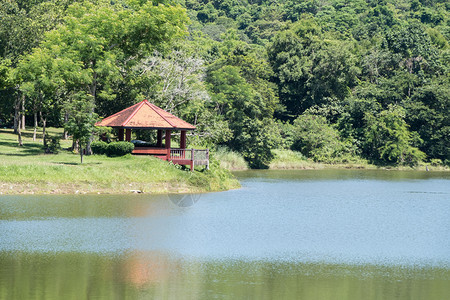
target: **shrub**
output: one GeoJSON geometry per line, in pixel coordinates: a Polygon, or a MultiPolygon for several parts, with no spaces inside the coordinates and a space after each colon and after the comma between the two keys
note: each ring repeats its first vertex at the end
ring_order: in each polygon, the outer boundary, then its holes
{"type": "Polygon", "coordinates": [[[122,156],[128,154],[132,152],[134,148],[134,144],[133,144],[129,142],[119,141],[121,142],[113,142],[109,144],[106,150],[106,154],[109,156],[122,156]]]}
{"type": "Polygon", "coordinates": [[[308,114],[303,114],[294,121],[292,150],[299,151],[304,155],[318,162],[332,163],[337,157],[340,157],[345,154],[351,152],[351,143],[346,143],[341,140],[338,130],[331,126],[327,121],[325,117],[308,114]]]}
{"type": "Polygon", "coordinates": [[[46,147],[45,148],[45,153],[48,153],[57,154],[61,148],[60,143],[60,137],[56,136],[54,136],[48,137],[46,134],[45,138],[46,142],[45,140],[46,147]]]}
{"type": "Polygon", "coordinates": [[[96,141],[91,144],[91,148],[94,154],[106,154],[108,146],[108,145],[106,142],[102,141],[96,141]]]}

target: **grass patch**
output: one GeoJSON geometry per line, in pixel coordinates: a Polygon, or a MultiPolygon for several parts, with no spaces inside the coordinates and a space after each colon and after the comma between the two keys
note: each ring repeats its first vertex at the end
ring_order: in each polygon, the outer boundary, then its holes
{"type": "Polygon", "coordinates": [[[240,154],[236,152],[232,151],[225,147],[219,147],[216,152],[213,153],[214,158],[218,161],[219,161],[220,167],[231,171],[246,170],[249,168],[247,163],[241,154],[240,154]]]}
{"type": "Polygon", "coordinates": [[[271,169],[285,170],[292,169],[376,169],[377,167],[368,163],[367,161],[360,159],[350,160],[346,162],[331,163],[325,163],[315,162],[311,159],[306,157],[301,153],[297,151],[277,149],[278,150],[273,150],[275,157],[272,161],[269,167],[271,169]]]}
{"type": "MultiPolygon", "coordinates": [[[[140,191],[146,193],[173,193],[202,192],[226,190],[239,187],[238,181],[226,170],[221,169],[219,165],[211,164],[211,171],[202,170],[191,172],[184,168],[156,158],[145,156],[135,156],[129,155],[111,158],[104,155],[93,155],[84,157],[84,163],[80,164],[80,156],[64,149],[58,154],[44,154],[42,140],[34,142],[31,140],[30,129],[25,131],[23,148],[18,146],[16,135],[12,134],[12,130],[2,130],[0,132],[0,193],[5,194],[33,193],[37,194],[56,193],[128,193],[132,191],[140,191]]],[[[61,129],[49,128],[49,133],[55,135],[63,133],[61,129]]],[[[68,148],[71,144],[71,140],[61,140],[61,147],[68,148]]]]}

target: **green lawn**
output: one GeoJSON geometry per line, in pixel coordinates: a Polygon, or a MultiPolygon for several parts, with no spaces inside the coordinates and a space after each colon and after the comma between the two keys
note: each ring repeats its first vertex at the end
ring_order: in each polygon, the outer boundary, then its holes
{"type": "MultiPolygon", "coordinates": [[[[18,147],[17,136],[9,129],[0,129],[0,194],[39,193],[128,193],[137,190],[148,193],[187,192],[200,192],[224,190],[239,187],[239,183],[233,177],[230,172],[223,169],[215,162],[211,162],[211,171],[206,170],[191,172],[167,162],[148,156],[128,156],[112,158],[101,155],[84,156],[84,161],[81,165],[79,155],[63,149],[57,154],[44,154],[42,143],[42,133],[36,142],[32,142],[32,130],[24,130],[24,147],[18,147]]],[[[68,148],[71,144],[71,140],[61,140],[61,147],[68,148]]],[[[61,129],[50,128],[49,133],[54,135],[63,133],[61,129]]]]}

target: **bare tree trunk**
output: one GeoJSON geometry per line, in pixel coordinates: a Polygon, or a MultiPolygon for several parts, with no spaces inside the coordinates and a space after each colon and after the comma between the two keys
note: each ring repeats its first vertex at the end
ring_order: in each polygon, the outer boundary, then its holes
{"type": "Polygon", "coordinates": [[[46,118],[44,118],[42,112],[40,112],[40,115],[43,127],[43,141],[44,147],[48,146],[46,144],[46,118]]]}
{"type": "Polygon", "coordinates": [[[14,120],[14,134],[18,134],[19,121],[20,115],[20,100],[19,95],[15,102],[14,109],[15,109],[14,120]]]}
{"type": "MultiPolygon", "coordinates": [[[[22,133],[21,128],[22,130],[22,124],[21,124],[23,120],[22,115],[24,113],[23,111],[19,109],[17,119],[18,123],[17,124],[17,128],[18,140],[19,146],[23,146],[22,133]]],[[[24,103],[21,101],[19,101],[19,105],[18,105],[20,108],[20,103],[24,103]]],[[[22,96],[24,100],[24,98],[26,97],[22,96]]],[[[23,106],[22,107],[23,109],[23,106]]]]}
{"type": "Polygon", "coordinates": [[[19,146],[23,146],[22,136],[21,127],[21,120],[22,122],[21,117],[19,112],[18,124],[17,131],[18,136],[18,140],[19,146]]]}
{"type": "Polygon", "coordinates": [[[91,134],[91,136],[88,141],[86,147],[86,155],[92,155],[92,151],[91,144],[94,138],[93,134],[91,134]]]}
{"type": "Polygon", "coordinates": [[[22,110],[21,108],[22,112],[22,129],[25,130],[25,97],[22,97],[22,110]]]}
{"type": "Polygon", "coordinates": [[[83,149],[82,150],[81,146],[79,150],[81,159],[81,165],[83,162],[83,149]]]}
{"type": "MultiPolygon", "coordinates": [[[[65,128],[64,126],[64,130],[63,137],[66,141],[68,138],[68,133],[66,129],[65,128]]],[[[66,124],[68,122],[68,118],[69,116],[67,112],[66,112],[64,116],[64,123],[66,124]]]]}
{"type": "Polygon", "coordinates": [[[77,140],[73,140],[72,145],[72,151],[76,152],[77,150],[78,152],[78,142],[77,140]]]}
{"type": "Polygon", "coordinates": [[[33,141],[35,141],[36,140],[36,136],[38,124],[38,120],[37,113],[35,110],[34,115],[34,126],[33,137],[33,141]]]}
{"type": "MultiPolygon", "coordinates": [[[[94,104],[94,108],[92,108],[92,113],[96,112],[95,111],[96,96],[97,82],[97,77],[99,75],[95,72],[94,71],[93,78],[93,82],[91,86],[90,87],[90,92],[93,97],[94,104]]],[[[86,148],[86,155],[92,155],[91,144],[94,138],[92,133],[91,136],[87,143],[86,148]]],[[[94,62],[96,61],[92,62],[92,65],[95,66],[96,62],[94,62]]],[[[80,149],[81,151],[81,146],[80,149]]]]}

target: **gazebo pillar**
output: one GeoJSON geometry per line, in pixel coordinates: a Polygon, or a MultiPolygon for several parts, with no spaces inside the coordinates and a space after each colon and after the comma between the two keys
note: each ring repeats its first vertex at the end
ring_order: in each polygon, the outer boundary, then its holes
{"type": "Polygon", "coordinates": [[[132,141],[131,140],[131,129],[127,128],[126,131],[126,135],[125,140],[128,142],[132,141]]]}
{"type": "Polygon", "coordinates": [[[170,149],[171,145],[171,130],[166,130],[165,141],[165,147],[166,149],[170,149]]]}
{"type": "Polygon", "coordinates": [[[163,131],[159,129],[157,131],[157,147],[161,148],[162,146],[162,141],[163,131]]]}
{"type": "Polygon", "coordinates": [[[122,128],[118,128],[118,137],[119,141],[123,141],[124,139],[124,129],[122,128]]]}
{"type": "Polygon", "coordinates": [[[186,130],[182,130],[181,132],[180,143],[180,147],[181,149],[185,149],[186,147],[186,130]]]}

